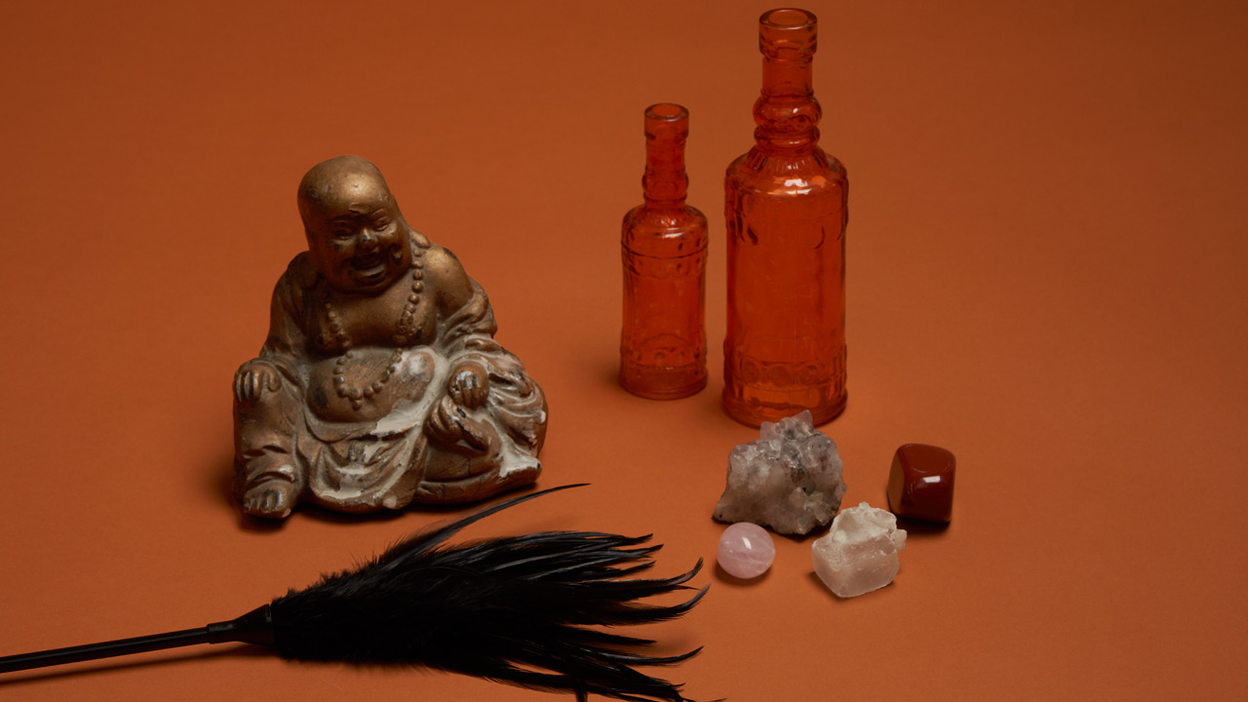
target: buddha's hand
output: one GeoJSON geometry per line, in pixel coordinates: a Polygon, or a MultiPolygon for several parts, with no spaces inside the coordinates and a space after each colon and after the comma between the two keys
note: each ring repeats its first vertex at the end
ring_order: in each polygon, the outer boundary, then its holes
{"type": "Polygon", "coordinates": [[[234,384],[234,392],[236,400],[240,402],[253,402],[259,399],[265,391],[277,391],[280,387],[280,374],[275,365],[260,359],[254,359],[243,364],[236,373],[234,384]]]}
{"type": "Polygon", "coordinates": [[[467,361],[459,364],[452,370],[447,388],[447,393],[456,404],[469,409],[478,408],[485,404],[488,394],[488,376],[486,370],[480,363],[473,361],[467,361]]]}

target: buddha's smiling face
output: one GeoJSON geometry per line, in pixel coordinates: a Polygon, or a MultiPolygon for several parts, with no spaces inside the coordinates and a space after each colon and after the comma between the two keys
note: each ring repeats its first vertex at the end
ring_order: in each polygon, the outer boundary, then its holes
{"type": "Polygon", "coordinates": [[[312,258],[332,288],[338,292],[366,294],[383,291],[410,269],[411,257],[408,228],[395,201],[379,172],[368,162],[362,159],[348,160],[336,159],[321,165],[328,165],[324,173],[310,172],[304,183],[316,175],[316,180],[300,190],[300,208],[312,258]]]}

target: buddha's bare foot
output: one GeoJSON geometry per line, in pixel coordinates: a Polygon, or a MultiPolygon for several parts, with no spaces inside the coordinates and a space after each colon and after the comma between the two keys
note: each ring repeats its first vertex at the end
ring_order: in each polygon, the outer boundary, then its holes
{"type": "Polygon", "coordinates": [[[247,490],[243,497],[243,508],[246,514],[262,518],[283,519],[290,515],[295,502],[295,486],[291,483],[284,480],[275,479],[263,482],[254,486],[247,490]]]}
{"type": "Polygon", "coordinates": [[[475,418],[467,411],[452,400],[449,395],[443,397],[427,423],[427,432],[434,439],[445,445],[460,445],[476,453],[487,453],[493,449],[491,438],[496,436],[496,431],[489,423],[475,418]]]}

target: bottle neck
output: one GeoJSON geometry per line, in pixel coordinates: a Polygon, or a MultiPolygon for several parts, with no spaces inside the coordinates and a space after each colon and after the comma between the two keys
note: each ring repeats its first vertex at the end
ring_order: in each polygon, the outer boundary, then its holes
{"type": "Polygon", "coordinates": [[[821,117],[821,108],[813,93],[813,60],[816,49],[816,20],[813,14],[802,10],[782,9],[765,13],[760,19],[760,50],[764,57],[761,94],[754,106],[754,119],[758,126],[755,132],[756,141],[761,148],[789,151],[811,151],[816,147],[819,138],[818,123],[821,117]]]}
{"type": "Polygon", "coordinates": [[[782,57],[763,56],[762,96],[772,98],[809,99],[813,97],[813,51],[800,53],[794,52],[792,57],[782,57]]]}
{"type": "Polygon", "coordinates": [[[684,156],[688,130],[688,112],[682,106],[670,104],[654,105],[646,111],[645,127],[646,141],[646,169],[642,181],[644,198],[647,206],[657,209],[679,208],[685,206],[688,184],[684,156]]]}
{"type": "Polygon", "coordinates": [[[765,149],[808,151],[816,148],[819,138],[818,124],[822,115],[822,110],[812,91],[812,55],[792,60],[765,58],[763,62],[763,87],[759,98],[754,105],[754,118],[756,123],[755,138],[759,146],[765,149]]]}

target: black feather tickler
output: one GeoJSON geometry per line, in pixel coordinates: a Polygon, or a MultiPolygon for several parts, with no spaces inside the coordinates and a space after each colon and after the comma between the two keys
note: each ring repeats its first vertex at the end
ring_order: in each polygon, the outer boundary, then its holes
{"type": "Polygon", "coordinates": [[[647,656],[635,650],[654,641],[607,631],[603,627],[652,623],[677,617],[689,611],[707,591],[704,587],[685,601],[669,605],[647,604],[646,599],[690,588],[685,585],[701,569],[701,559],[690,572],[657,580],[632,577],[650,568],[659,545],[645,545],[650,536],[628,537],[608,533],[559,531],[444,545],[459,530],[489,515],[570,485],[521,496],[404,540],[357,569],[327,576],[311,587],[290,593],[239,617],[198,628],[0,658],[0,673],[196,644],[242,642],[271,646],[288,659],[422,665],[544,690],[574,692],[581,701],[590,693],[637,702],[688,702],[677,685],[641,672],[636,667],[674,665],[696,654],[700,649],[673,656],[647,656]]]}
{"type": "Polygon", "coordinates": [[[271,608],[275,645],[281,655],[290,659],[419,664],[539,689],[594,693],[626,700],[684,702],[677,686],[638,671],[634,666],[669,665],[689,658],[698,650],[671,657],[645,656],[629,650],[652,641],[603,631],[594,627],[658,622],[685,614],[705,594],[705,587],[683,603],[665,606],[643,604],[641,600],[682,589],[701,567],[701,560],[690,572],[664,579],[627,578],[653,566],[650,556],[661,547],[644,545],[650,537],[627,537],[608,533],[559,531],[498,538],[445,547],[444,542],[466,526],[489,515],[552,491],[548,490],[520,497],[403,541],[360,568],[326,577],[315,585],[273,600],[271,608]]]}

